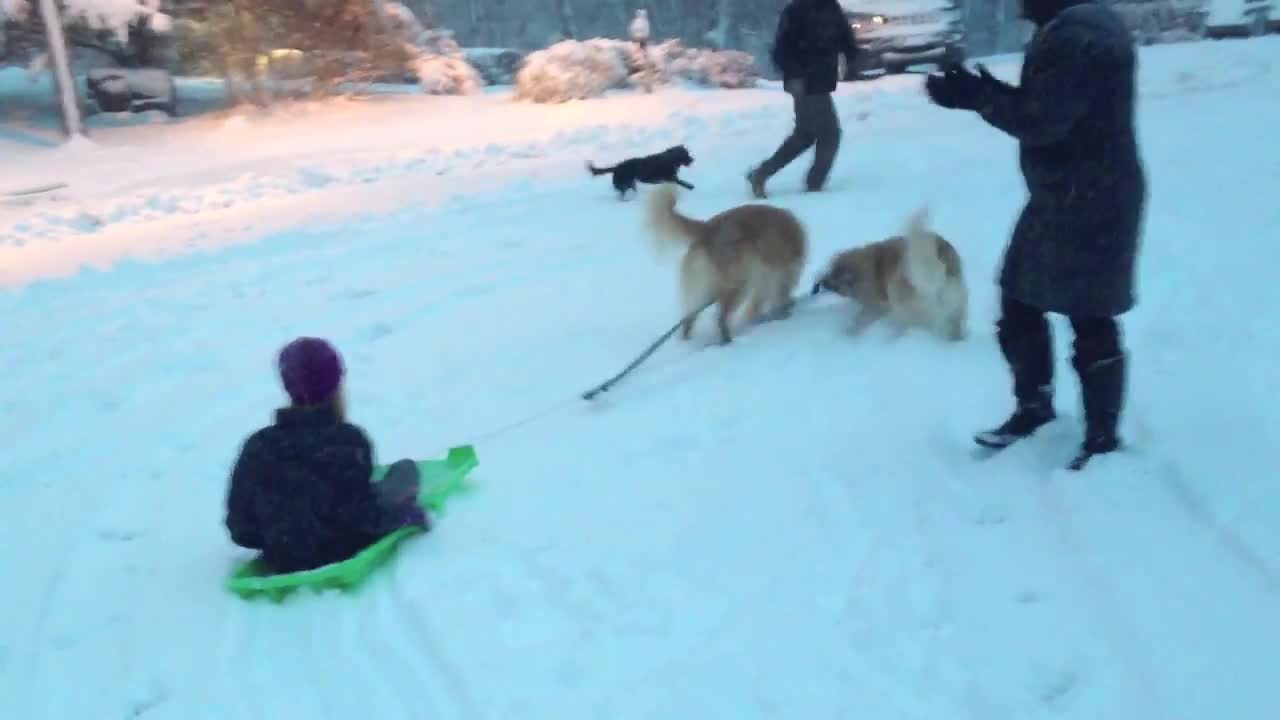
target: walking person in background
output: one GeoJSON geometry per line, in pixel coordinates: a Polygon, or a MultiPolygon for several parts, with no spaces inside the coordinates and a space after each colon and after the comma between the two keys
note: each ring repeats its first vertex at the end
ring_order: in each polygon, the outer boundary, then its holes
{"type": "Polygon", "coordinates": [[[644,66],[642,85],[646,93],[652,92],[654,81],[653,75],[655,70],[648,53],[648,45],[651,35],[651,29],[646,9],[637,9],[628,29],[630,39],[637,44],[639,56],[641,57],[644,66]]]}
{"type": "Polygon", "coordinates": [[[846,75],[852,75],[857,51],[853,29],[838,0],[791,0],[781,13],[771,54],[772,60],[782,75],[785,90],[792,96],[795,116],[794,129],[772,156],[748,173],[747,178],[755,198],[765,198],[767,180],[810,148],[815,148],[813,162],[806,178],[806,191],[820,191],[825,185],[839,148],[841,128],[832,97],[839,79],[839,56],[846,58],[846,75]]]}
{"type": "Polygon", "coordinates": [[[646,9],[637,9],[633,18],[629,26],[629,35],[631,40],[639,45],[641,49],[646,49],[650,38],[651,30],[646,9]]]}
{"type": "Polygon", "coordinates": [[[1114,10],[1090,0],[1021,0],[1021,14],[1038,28],[1026,48],[1018,87],[997,80],[980,66],[977,75],[958,65],[926,79],[927,94],[942,107],[975,111],[988,123],[1020,141],[1020,165],[1030,194],[1004,256],[999,282],[1002,296],[996,339],[1012,372],[1016,409],[1005,423],[974,438],[979,445],[998,450],[1026,437],[1055,418],[1052,385],[1054,365],[1047,311],[1067,316],[1075,334],[1072,363],[1080,379],[1086,428],[1082,447],[1067,467],[1080,471],[1093,456],[1120,449],[1118,427],[1126,392],[1127,354],[1122,345],[1117,317],[1135,306],[1135,268],[1147,197],[1146,179],[1134,131],[1136,58],[1132,36],[1114,10]]]}

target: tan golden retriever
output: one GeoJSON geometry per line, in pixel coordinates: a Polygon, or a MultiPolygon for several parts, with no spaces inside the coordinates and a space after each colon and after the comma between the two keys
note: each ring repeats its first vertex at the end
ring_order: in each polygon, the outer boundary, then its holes
{"type": "Polygon", "coordinates": [[[790,211],[765,204],[747,204],[732,208],[705,220],[692,219],[677,211],[677,190],[672,184],[662,184],[649,196],[648,225],[659,248],[673,244],[685,247],[680,280],[682,305],[687,318],[682,327],[682,338],[689,339],[699,310],[713,303],[718,305],[718,326],[721,344],[731,343],[729,324],[732,315],[743,301],[748,301],[747,321],[761,321],[767,306],[770,320],[787,317],[794,303],[792,294],[802,272],[807,249],[805,228],[790,211]]]}
{"type": "Polygon", "coordinates": [[[845,251],[834,257],[817,286],[856,301],[860,306],[849,333],[856,335],[881,318],[887,317],[897,325],[900,333],[912,327],[923,328],[945,339],[960,340],[967,336],[968,293],[960,257],[953,245],[928,227],[928,210],[920,209],[911,216],[903,233],[866,246],[845,251]]]}

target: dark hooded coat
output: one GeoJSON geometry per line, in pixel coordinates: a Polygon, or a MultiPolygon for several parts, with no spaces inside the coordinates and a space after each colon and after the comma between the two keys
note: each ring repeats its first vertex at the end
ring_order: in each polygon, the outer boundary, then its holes
{"type": "Polygon", "coordinates": [[[1026,49],[1019,87],[998,84],[989,88],[977,110],[987,122],[1020,141],[1020,163],[1030,197],[1018,220],[1001,268],[1000,285],[1005,294],[1041,310],[1079,317],[1117,316],[1135,305],[1135,267],[1147,196],[1146,181],[1134,131],[1136,55],[1132,37],[1117,13],[1091,0],[1025,0],[1027,16],[1038,28],[1026,49]]]}
{"type": "Polygon", "coordinates": [[[843,54],[850,69],[854,66],[857,51],[853,29],[837,0],[792,0],[782,9],[770,57],[785,81],[803,80],[806,95],[830,94],[836,90],[839,78],[839,57],[843,54]]]}
{"type": "Polygon", "coordinates": [[[272,572],[289,572],[310,569],[349,558],[405,522],[401,515],[383,505],[370,481],[374,466],[372,444],[359,427],[342,420],[330,406],[312,408],[290,407],[278,410],[275,423],[248,437],[233,470],[228,493],[225,522],[234,544],[262,551],[262,559],[272,572]]]}

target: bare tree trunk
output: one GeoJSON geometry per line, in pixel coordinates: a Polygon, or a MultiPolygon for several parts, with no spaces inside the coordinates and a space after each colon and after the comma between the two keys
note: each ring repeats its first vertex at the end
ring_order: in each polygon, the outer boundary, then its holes
{"type": "Polygon", "coordinates": [[[68,139],[84,134],[80,105],[70,67],[70,61],[62,21],[54,0],[40,0],[40,10],[46,36],[54,83],[60,105],[63,129],[68,139]]]}
{"type": "Polygon", "coordinates": [[[273,102],[270,91],[264,82],[264,78],[258,60],[264,56],[260,36],[252,12],[246,9],[246,0],[233,0],[234,21],[237,35],[240,40],[237,55],[244,53],[247,57],[240,56],[236,58],[242,61],[242,70],[250,84],[253,101],[261,107],[267,107],[273,102]]]}

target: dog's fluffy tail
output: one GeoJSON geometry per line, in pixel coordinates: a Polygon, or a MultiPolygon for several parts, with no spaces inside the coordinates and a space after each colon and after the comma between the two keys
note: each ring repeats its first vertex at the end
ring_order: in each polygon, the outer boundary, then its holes
{"type": "Polygon", "coordinates": [[[706,234],[706,222],[684,216],[676,209],[677,199],[677,187],[670,183],[662,183],[650,194],[647,210],[647,224],[652,233],[656,248],[660,251],[672,245],[687,246],[700,240],[706,234]]]}
{"type": "Polygon", "coordinates": [[[594,176],[609,174],[613,172],[616,168],[616,166],[601,168],[597,167],[591,161],[587,161],[586,166],[590,173],[594,176]]]}
{"type": "Polygon", "coordinates": [[[909,218],[903,233],[906,247],[906,276],[919,294],[929,297],[937,297],[948,284],[947,267],[941,256],[937,241],[929,226],[929,211],[927,207],[922,207],[913,213],[909,218]]]}

